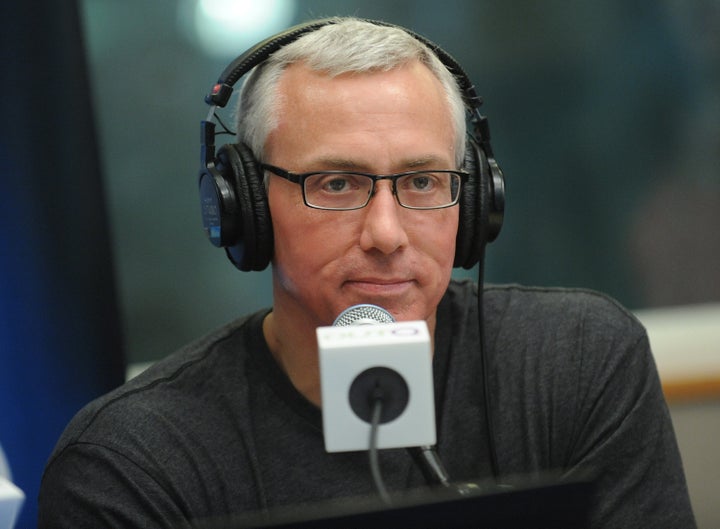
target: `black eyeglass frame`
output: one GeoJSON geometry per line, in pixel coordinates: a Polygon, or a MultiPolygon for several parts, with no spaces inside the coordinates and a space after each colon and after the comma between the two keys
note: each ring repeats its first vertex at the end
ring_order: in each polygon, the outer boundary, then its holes
{"type": "Polygon", "coordinates": [[[380,180],[392,180],[392,192],[398,204],[406,209],[425,210],[443,209],[456,205],[459,201],[463,186],[469,178],[469,173],[458,170],[446,170],[426,169],[383,175],[355,171],[337,170],[314,171],[303,173],[295,173],[266,163],[260,164],[263,169],[289,181],[300,185],[305,206],[315,209],[335,211],[350,211],[364,208],[368,205],[375,191],[375,183],[380,180]],[[343,175],[362,176],[371,179],[371,186],[366,201],[361,205],[349,208],[335,208],[319,206],[308,202],[306,195],[305,182],[307,178],[317,175],[334,175],[332,174],[343,175]],[[396,182],[400,178],[407,176],[426,174],[427,173],[455,174],[460,178],[457,194],[452,202],[446,205],[427,207],[410,206],[402,203],[397,192],[396,182]]]}

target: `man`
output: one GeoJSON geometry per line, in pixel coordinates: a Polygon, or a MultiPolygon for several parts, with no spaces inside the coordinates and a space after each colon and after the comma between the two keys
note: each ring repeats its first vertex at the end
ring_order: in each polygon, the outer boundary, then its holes
{"type": "MultiPolygon", "coordinates": [[[[452,481],[490,479],[497,475],[536,475],[555,470],[570,478],[592,472],[599,486],[590,519],[593,527],[694,527],[675,439],[644,330],[630,314],[609,299],[592,292],[489,286],[484,293],[486,356],[482,360],[476,285],[451,282],[458,230],[462,228],[458,202],[466,184],[463,100],[455,79],[428,48],[401,30],[350,19],[325,24],[281,47],[246,81],[241,100],[239,130],[263,171],[272,226],[273,307],[231,323],[178,352],[119,389],[87,406],[69,425],[47,465],[40,497],[40,527],[184,527],[194,520],[374,493],[365,453],[326,453],[323,446],[316,327],[330,325],[341,311],[360,302],[383,306],[398,320],[425,320],[433,338],[438,451],[452,481]]],[[[379,459],[390,493],[422,486],[423,476],[405,450],[385,450],[379,459]]]]}

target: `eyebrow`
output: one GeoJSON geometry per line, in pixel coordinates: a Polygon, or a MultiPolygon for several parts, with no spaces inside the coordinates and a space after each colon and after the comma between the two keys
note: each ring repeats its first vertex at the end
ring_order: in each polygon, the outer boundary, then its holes
{"type": "MultiPolygon", "coordinates": [[[[368,164],[348,158],[338,158],[331,157],[327,158],[319,158],[310,165],[327,169],[350,170],[365,172],[369,169],[368,164]]],[[[429,154],[424,156],[416,157],[402,161],[397,166],[409,170],[437,166],[442,164],[441,159],[437,156],[429,154]]]]}

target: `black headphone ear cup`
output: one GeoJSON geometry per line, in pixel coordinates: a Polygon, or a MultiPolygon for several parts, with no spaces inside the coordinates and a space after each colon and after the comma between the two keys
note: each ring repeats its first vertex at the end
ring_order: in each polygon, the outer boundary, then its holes
{"type": "Polygon", "coordinates": [[[504,180],[501,170],[493,158],[488,158],[485,152],[474,138],[469,137],[466,144],[465,171],[470,174],[463,189],[460,201],[460,214],[456,245],[455,267],[472,268],[481,258],[485,245],[496,238],[502,226],[504,211],[504,180]]]}
{"type": "Polygon", "coordinates": [[[199,189],[203,227],[210,242],[217,247],[224,247],[230,244],[234,244],[238,237],[237,214],[237,205],[235,189],[232,180],[228,181],[226,175],[222,174],[221,169],[217,164],[217,159],[210,163],[202,170],[199,180],[199,189]]]}
{"type": "Polygon", "coordinates": [[[469,137],[466,143],[466,151],[464,169],[469,175],[467,180],[463,187],[460,199],[459,223],[456,241],[456,252],[454,266],[469,269],[478,262],[482,241],[482,224],[487,216],[486,211],[486,205],[483,201],[483,185],[485,156],[475,141],[469,137]]]}
{"type": "Polygon", "coordinates": [[[272,222],[265,184],[264,171],[258,162],[250,148],[245,143],[235,144],[244,168],[251,206],[254,218],[256,252],[253,261],[254,265],[252,269],[258,271],[265,269],[270,264],[274,250],[274,243],[272,222]]]}
{"type": "Polygon", "coordinates": [[[494,157],[487,157],[489,197],[489,203],[488,220],[485,238],[487,243],[494,241],[500,233],[504,221],[505,201],[505,179],[502,171],[494,157]]]}
{"type": "Polygon", "coordinates": [[[226,248],[226,253],[235,266],[242,271],[260,271],[268,266],[272,257],[273,245],[272,227],[268,204],[262,177],[263,173],[249,148],[245,144],[227,144],[220,148],[217,156],[221,173],[231,181],[235,190],[237,205],[235,209],[237,236],[226,248]]]}

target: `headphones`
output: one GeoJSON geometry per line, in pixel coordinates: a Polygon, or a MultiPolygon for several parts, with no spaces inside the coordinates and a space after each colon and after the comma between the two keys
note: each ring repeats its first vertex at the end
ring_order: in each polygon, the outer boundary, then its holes
{"type": "MultiPolygon", "coordinates": [[[[330,24],[336,23],[338,19],[324,19],[298,25],[258,43],[233,61],[222,73],[204,101],[211,107],[207,119],[201,122],[201,163],[199,187],[203,227],[213,246],[225,248],[229,260],[241,271],[263,270],[270,264],[273,252],[273,238],[272,221],[263,182],[263,171],[250,149],[242,143],[226,144],[215,151],[215,110],[226,105],[238,80],[256,66],[269,58],[274,52],[305,34],[330,24]]],[[[482,101],[468,77],[458,63],[438,46],[423,37],[404,28],[400,28],[430,48],[454,76],[459,85],[472,127],[468,133],[464,169],[470,175],[461,192],[459,225],[456,237],[456,251],[454,267],[472,268],[482,257],[485,245],[496,238],[502,228],[505,200],[505,186],[503,174],[493,155],[487,118],[478,111],[482,101]]],[[[398,27],[385,22],[366,20],[379,26],[398,27]]]]}

